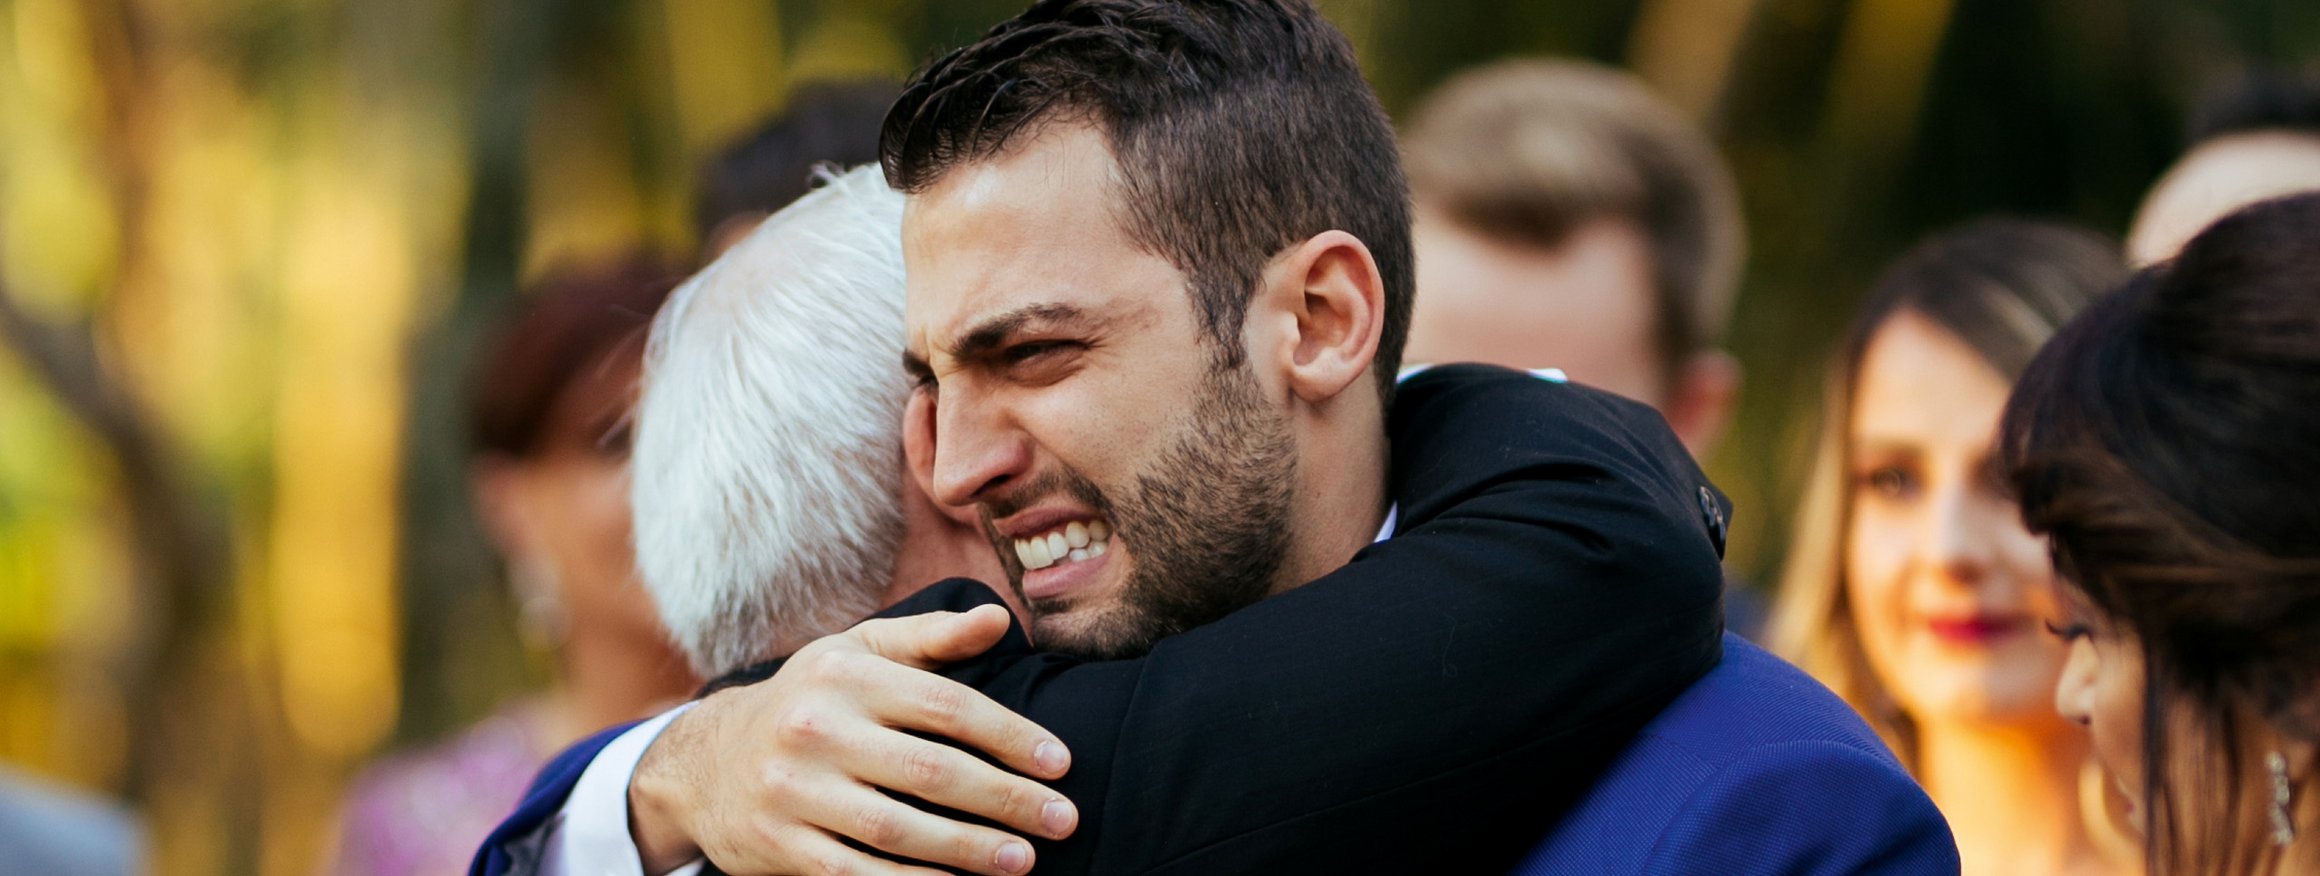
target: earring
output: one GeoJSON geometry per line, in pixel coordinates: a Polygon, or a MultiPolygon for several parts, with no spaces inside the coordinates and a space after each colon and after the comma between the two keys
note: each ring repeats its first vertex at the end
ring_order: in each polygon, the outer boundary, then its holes
{"type": "Polygon", "coordinates": [[[2292,799],[2292,788],[2289,778],[2286,758],[2279,752],[2274,750],[2267,755],[2266,762],[2270,774],[2272,793],[2270,812],[2275,846],[2284,847],[2294,841],[2295,831],[2290,816],[2290,806],[2292,799]]]}
{"type": "Polygon", "coordinates": [[[555,570],[551,564],[536,557],[519,556],[510,563],[509,574],[518,602],[518,634],[525,644],[538,651],[553,652],[562,645],[569,631],[569,618],[561,599],[555,570]]]}

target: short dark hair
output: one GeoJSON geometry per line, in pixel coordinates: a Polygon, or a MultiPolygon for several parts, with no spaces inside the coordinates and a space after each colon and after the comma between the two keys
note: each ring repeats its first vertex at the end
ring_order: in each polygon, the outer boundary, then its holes
{"type": "Polygon", "coordinates": [[[878,129],[900,86],[888,79],[865,79],[815,83],[800,86],[790,97],[784,109],[757,128],[732,141],[703,166],[694,209],[698,233],[705,237],[729,218],[746,213],[771,214],[813,189],[815,168],[827,164],[839,170],[877,160],[878,129]]]}
{"type": "Polygon", "coordinates": [[[2232,134],[2265,131],[2291,131],[2320,136],[2320,73],[2300,73],[2278,70],[2254,70],[2207,88],[2193,108],[2186,123],[2186,143],[2193,148],[2209,140],[2232,134]]]}
{"type": "Polygon", "coordinates": [[[2305,742],[2320,740],[2320,706],[2310,695],[2320,681],[2320,481],[2320,277],[2320,193],[2262,202],[2221,219],[2188,243],[2177,259],[2145,269],[2058,334],[2027,369],[2004,413],[2000,448],[2029,529],[2048,536],[2059,573],[2103,616],[2139,639],[2145,662],[2144,756],[2150,872],[2252,873],[2262,869],[2263,848],[2238,835],[2242,824],[2270,801],[2270,787],[2244,782],[2256,762],[2246,734],[2264,728],[2305,742]]]}
{"type": "Polygon", "coordinates": [[[1382,278],[1386,310],[1375,361],[1381,393],[1390,393],[1406,336],[1414,282],[1409,229],[1409,196],[1390,123],[1362,76],[1347,39],[1306,0],[1042,0],[969,45],[937,58],[912,78],[885,121],[879,150],[888,181],[906,194],[922,191],[962,164],[991,159],[1023,133],[1049,121],[1091,122],[1103,133],[1121,171],[1123,222],[1129,234],[1188,274],[1195,304],[1222,363],[1238,366],[1244,354],[1238,336],[1263,266],[1283,248],[1334,228],[1352,234],[1370,248],[1382,278]]]}

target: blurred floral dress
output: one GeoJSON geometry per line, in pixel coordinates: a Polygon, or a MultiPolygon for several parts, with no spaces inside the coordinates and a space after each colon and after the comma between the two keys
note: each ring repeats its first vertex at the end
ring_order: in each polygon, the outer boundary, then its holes
{"type": "Polygon", "coordinates": [[[532,703],[506,708],[449,740],[425,748],[392,756],[370,767],[358,778],[348,797],[337,863],[329,872],[343,876],[449,876],[466,872],[475,850],[489,833],[515,806],[550,753],[541,750],[546,712],[532,703]]]}

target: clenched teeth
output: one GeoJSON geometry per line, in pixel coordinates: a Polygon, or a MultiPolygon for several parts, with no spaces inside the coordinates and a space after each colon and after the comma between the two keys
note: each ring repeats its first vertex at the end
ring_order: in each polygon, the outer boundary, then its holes
{"type": "Polygon", "coordinates": [[[1107,522],[1098,519],[1072,522],[1047,532],[1015,540],[1014,545],[1018,559],[1026,570],[1038,570],[1066,561],[1081,561],[1103,556],[1108,550],[1108,543],[1111,533],[1107,522]]]}

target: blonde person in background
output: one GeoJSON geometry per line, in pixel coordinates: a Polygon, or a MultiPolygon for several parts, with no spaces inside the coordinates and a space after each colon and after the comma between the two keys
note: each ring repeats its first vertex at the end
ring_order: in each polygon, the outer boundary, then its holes
{"type": "Polygon", "coordinates": [[[529,642],[554,653],[556,673],[548,690],[516,701],[451,739],[387,759],[365,771],[348,798],[341,848],[330,872],[344,876],[409,876],[462,872],[473,848],[510,809],[550,754],[604,726],[649,715],[688,696],[699,682],[668,637],[635,571],[628,497],[631,414],[648,325],[681,273],[672,266],[639,254],[608,262],[567,267],[537,281],[520,310],[483,348],[473,381],[470,414],[474,445],[470,475],[480,519],[506,563],[529,642]]]}
{"type": "Polygon", "coordinates": [[[1850,329],[1830,372],[1824,425],[1803,511],[1768,631],[1771,649],[1806,669],[1851,703],[1892,745],[1951,823],[1966,874],[2096,874],[2134,871],[2132,847],[2119,837],[2084,731],[2055,714],[2052,693],[2067,652],[2043,625],[2057,616],[2057,591],[2044,542],[2027,532],[1993,469],[1995,428],[2014,379],[2057,328],[2125,275],[2117,249],[2094,235],[2063,227],[2007,220],[1982,220],[1934,238],[1909,251],[1882,276],[1850,329]]]}

